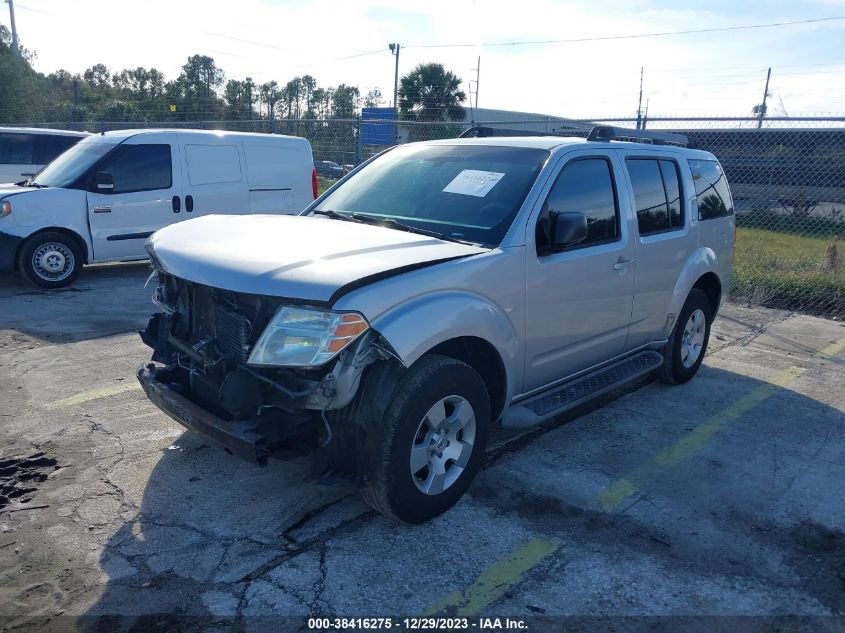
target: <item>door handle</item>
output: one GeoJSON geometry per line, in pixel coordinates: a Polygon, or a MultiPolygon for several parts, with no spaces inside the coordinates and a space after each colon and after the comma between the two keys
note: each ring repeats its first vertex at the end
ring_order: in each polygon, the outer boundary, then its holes
{"type": "Polygon", "coordinates": [[[178,196],[173,196],[172,199],[172,209],[174,213],[179,213],[181,210],[181,204],[180,197],[178,196]]]}
{"type": "Polygon", "coordinates": [[[186,195],[185,198],[185,203],[186,211],[188,212],[192,212],[194,207],[194,203],[193,198],[191,195],[186,195]]]}
{"type": "Polygon", "coordinates": [[[635,260],[631,259],[624,259],[620,258],[613,266],[613,270],[617,271],[625,269],[635,260]]]}
{"type": "Polygon", "coordinates": [[[97,206],[93,207],[93,213],[97,214],[104,213],[109,213],[113,210],[110,206],[97,206]]]}

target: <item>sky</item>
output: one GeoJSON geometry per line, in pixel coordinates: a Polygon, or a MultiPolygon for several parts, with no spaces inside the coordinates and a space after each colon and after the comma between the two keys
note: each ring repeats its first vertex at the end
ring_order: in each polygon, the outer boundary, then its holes
{"type": "MultiPolygon", "coordinates": [[[[22,44],[37,54],[34,67],[45,74],[63,68],[76,74],[99,62],[113,71],[135,66],[156,67],[173,80],[189,55],[200,53],[213,57],[229,78],[284,82],[297,75],[311,74],[322,88],[343,83],[359,86],[362,95],[377,86],[389,106],[393,96],[394,60],[387,44],[400,42],[399,75],[422,63],[438,62],[462,78],[465,92],[474,92],[479,57],[478,106],[577,118],[592,118],[636,115],[641,66],[644,70],[643,101],[652,116],[746,116],[762,100],[767,68],[771,66],[769,114],[830,114],[845,113],[845,0],[789,0],[692,2],[649,0],[521,0],[431,0],[409,3],[368,0],[82,0],[15,0],[17,29],[22,44]],[[599,38],[813,20],[833,17],[844,19],[767,28],[593,41],[516,45],[511,42],[599,38]]],[[[0,23],[9,26],[8,6],[1,4],[0,23]]]]}

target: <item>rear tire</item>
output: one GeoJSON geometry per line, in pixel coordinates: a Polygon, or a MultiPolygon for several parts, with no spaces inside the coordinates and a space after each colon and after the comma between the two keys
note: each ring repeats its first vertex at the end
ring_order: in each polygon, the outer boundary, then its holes
{"type": "Polygon", "coordinates": [[[432,355],[424,357],[411,367],[399,382],[383,418],[382,437],[370,445],[369,450],[375,453],[366,460],[369,465],[363,476],[362,496],[368,504],[383,515],[409,523],[422,523],[450,509],[464,494],[476,474],[483,467],[490,422],[490,399],[483,380],[469,365],[449,357],[432,355]]]}
{"type": "Polygon", "coordinates": [[[660,380],[668,384],[681,384],[691,379],[697,372],[703,360],[707,348],[714,311],[706,294],[698,288],[692,288],[678,318],[669,340],[663,350],[664,362],[658,371],[660,380]]]}
{"type": "Polygon", "coordinates": [[[74,239],[64,234],[56,232],[45,232],[35,235],[27,240],[19,251],[17,265],[22,276],[34,285],[48,289],[54,289],[68,286],[76,280],[82,268],[83,262],[83,254],[81,249],[74,239]]]}

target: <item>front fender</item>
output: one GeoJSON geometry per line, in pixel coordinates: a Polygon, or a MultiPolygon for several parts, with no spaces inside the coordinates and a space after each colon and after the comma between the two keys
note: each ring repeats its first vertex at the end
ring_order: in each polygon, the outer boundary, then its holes
{"type": "Polygon", "coordinates": [[[90,260],[93,252],[88,227],[87,202],[86,193],[80,190],[56,188],[29,190],[5,196],[12,204],[12,212],[0,220],[0,231],[24,239],[40,231],[58,228],[73,232],[83,240],[90,260]]]}
{"type": "Polygon", "coordinates": [[[513,325],[503,310],[479,295],[460,291],[448,291],[419,296],[388,311],[376,318],[371,324],[391,346],[406,367],[411,365],[423,355],[439,344],[458,337],[475,337],[490,343],[499,353],[505,369],[508,388],[508,401],[516,391],[517,371],[518,337],[513,325]]]}

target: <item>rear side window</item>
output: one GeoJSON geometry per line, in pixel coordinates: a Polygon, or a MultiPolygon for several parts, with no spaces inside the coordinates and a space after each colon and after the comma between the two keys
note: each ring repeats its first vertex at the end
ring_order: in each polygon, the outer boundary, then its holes
{"type": "Polygon", "coordinates": [[[172,184],[172,165],[170,144],[150,144],[148,145],[123,145],[116,152],[114,156],[99,170],[110,173],[114,180],[113,194],[162,189],[169,189],[172,184]]]}
{"type": "Polygon", "coordinates": [[[232,145],[207,145],[193,144],[185,146],[189,181],[191,185],[199,185],[232,182],[239,182],[242,176],[239,153],[236,147],[232,145]]]}
{"type": "Polygon", "coordinates": [[[77,143],[82,138],[71,136],[49,135],[44,135],[37,138],[35,144],[35,164],[42,165],[46,165],[69,148],[77,143]]]}
{"type": "Polygon", "coordinates": [[[650,159],[633,158],[625,160],[634,190],[639,232],[641,236],[659,233],[682,228],[683,220],[681,186],[678,168],[674,161],[663,159],[650,159]]]}
{"type": "Polygon", "coordinates": [[[733,215],[732,199],[724,173],[719,163],[713,160],[689,160],[698,202],[699,214],[699,219],[704,220],[733,215]]]}
{"type": "Polygon", "coordinates": [[[588,226],[587,238],[573,247],[578,248],[616,241],[619,237],[619,213],[610,162],[603,158],[585,158],[572,161],[566,164],[550,192],[546,202],[548,211],[561,212],[579,212],[586,215],[588,226]]]}
{"type": "Polygon", "coordinates": [[[34,150],[34,136],[29,134],[4,133],[0,135],[0,164],[18,164],[27,165],[36,164],[33,162],[34,150]]]}

